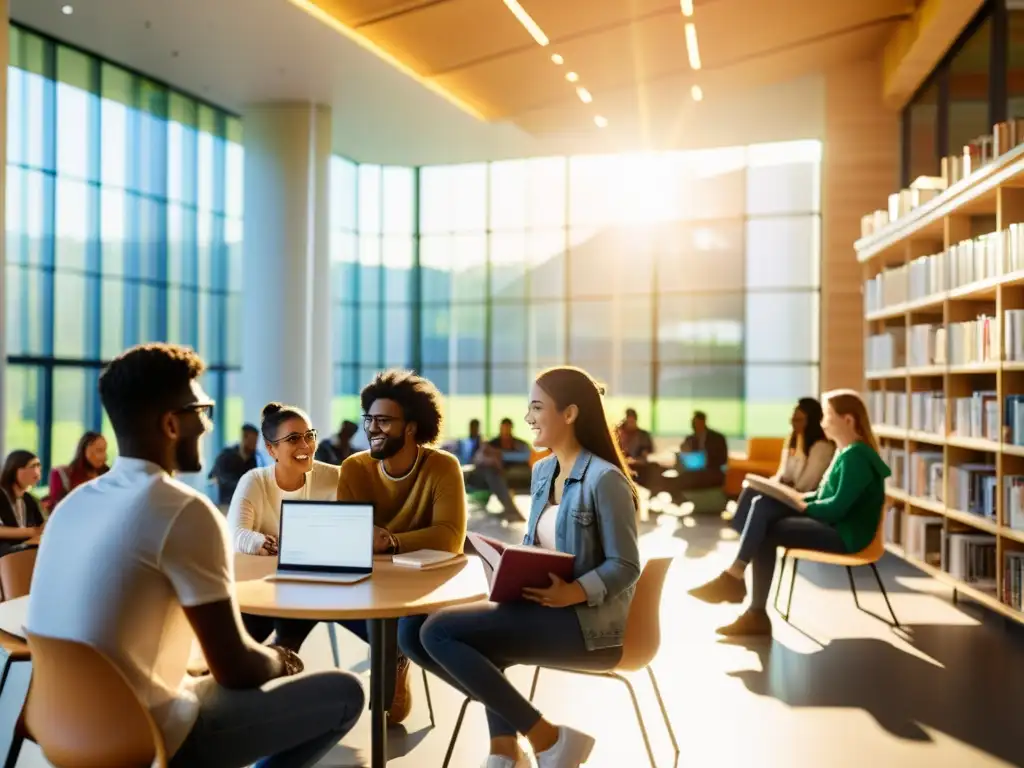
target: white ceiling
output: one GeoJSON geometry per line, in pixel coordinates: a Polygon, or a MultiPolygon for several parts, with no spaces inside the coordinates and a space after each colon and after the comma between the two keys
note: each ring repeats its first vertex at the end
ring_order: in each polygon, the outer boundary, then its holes
{"type": "MultiPolygon", "coordinates": [[[[332,105],[335,151],[361,161],[412,165],[574,152],[638,150],[648,147],[614,145],[614,136],[589,127],[576,135],[555,135],[538,140],[510,124],[479,122],[336,31],[319,22],[287,0],[71,0],[75,12],[67,17],[59,10],[66,0],[10,0],[11,19],[93,52],[239,113],[249,103],[271,100],[309,100],[332,105]]],[[[821,76],[730,94],[709,94],[687,124],[656,132],[649,146],[711,146],[822,136],[824,95],[821,76]]]]}

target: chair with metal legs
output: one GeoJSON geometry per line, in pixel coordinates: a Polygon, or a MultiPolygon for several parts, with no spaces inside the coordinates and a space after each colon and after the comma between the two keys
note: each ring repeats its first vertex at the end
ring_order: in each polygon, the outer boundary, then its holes
{"type": "MultiPolygon", "coordinates": [[[[626,626],[621,658],[615,668],[607,671],[593,671],[556,667],[547,667],[555,671],[613,679],[623,683],[629,693],[652,768],[657,766],[644,719],[633,684],[623,673],[647,670],[675,755],[673,765],[678,764],[680,749],[651,663],[660,647],[660,605],[665,578],[673,558],[663,557],[650,559],[646,562],[636,587],[626,626]]],[[[443,768],[449,765],[470,698],[466,697],[462,704],[443,764],[443,768]]],[[[533,701],[542,667],[537,667],[532,682],[529,699],[533,701]]]]}
{"type": "Polygon", "coordinates": [[[775,609],[788,621],[790,612],[798,564],[802,560],[845,567],[856,607],[863,612],[889,624],[886,619],[865,608],[860,604],[853,576],[853,567],[870,566],[873,572],[892,619],[891,627],[900,628],[883,582],[877,569],[876,564],[885,553],[884,538],[885,517],[883,508],[876,534],[871,543],[860,552],[849,554],[832,553],[802,549],[788,549],[784,551],[780,567],[774,602],[775,609]],[[785,612],[779,611],[779,603],[787,558],[792,560],[791,575],[785,612]]]}

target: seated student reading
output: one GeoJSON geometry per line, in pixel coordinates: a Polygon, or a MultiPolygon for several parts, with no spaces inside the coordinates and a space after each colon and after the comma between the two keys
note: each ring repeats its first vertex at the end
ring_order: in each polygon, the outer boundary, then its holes
{"type": "MultiPolygon", "coordinates": [[[[378,374],[361,392],[364,426],[371,449],[350,456],[343,462],[336,492],[337,500],[373,502],[375,511],[375,554],[402,553],[425,549],[457,553],[462,551],[467,521],[466,496],[461,466],[455,456],[432,447],[441,433],[440,393],[429,380],[407,371],[389,370],[378,374]]],[[[408,659],[401,655],[388,669],[387,689],[394,682],[394,696],[388,711],[388,722],[400,723],[408,716],[412,703],[408,659]]],[[[286,642],[289,647],[297,648],[313,625],[309,623],[289,622],[286,642]]],[[[364,640],[368,639],[367,621],[357,620],[338,622],[364,640]]]]}
{"type": "Polygon", "coordinates": [[[234,592],[232,555],[225,518],[203,494],[174,478],[175,472],[201,472],[200,438],[213,427],[209,415],[213,405],[198,383],[205,366],[192,349],[166,344],[151,344],[133,348],[111,362],[99,379],[100,397],[115,432],[120,455],[111,471],[68,496],[48,523],[36,563],[26,625],[30,633],[87,644],[108,657],[150,713],[165,741],[172,768],[240,768],[251,765],[299,768],[315,765],[359,719],[366,701],[357,677],[339,670],[301,674],[302,662],[287,649],[259,646],[243,631],[234,592]],[[212,673],[194,680],[187,673],[187,664],[196,638],[212,673]]]}
{"type": "Polygon", "coordinates": [[[609,670],[620,660],[626,621],[640,571],[637,526],[637,493],[606,419],[600,388],[585,371],[564,366],[541,373],[533,386],[526,419],[535,436],[535,446],[549,448],[554,452],[533,467],[531,512],[524,544],[553,549],[574,555],[572,582],[553,578],[549,587],[525,590],[520,602],[476,603],[407,621],[399,626],[399,645],[409,657],[486,707],[491,743],[485,768],[526,768],[532,764],[518,744],[517,734],[527,736],[540,768],[576,768],[588,759],[595,740],[587,734],[549,722],[505,676],[504,670],[517,664],[564,665],[579,669],[609,670]]]}
{"type": "MultiPolygon", "coordinates": [[[[822,425],[824,415],[819,400],[812,398],[800,398],[791,418],[791,434],[784,444],[779,467],[772,479],[801,492],[809,492],[817,489],[835,454],[835,444],[825,435],[822,425]]],[[[752,501],[759,494],[751,488],[745,488],[738,498],[732,526],[737,532],[742,533],[752,501]]]]}
{"type": "Polygon", "coordinates": [[[771,633],[771,624],[765,608],[776,564],[778,546],[841,553],[852,553],[864,549],[876,536],[885,495],[884,482],[890,471],[878,454],[878,447],[864,403],[854,390],[837,390],[825,394],[824,433],[836,443],[838,453],[825,479],[816,491],[804,495],[803,502],[791,506],[768,495],[757,496],[752,500],[740,540],[739,551],[733,564],[713,580],[689,591],[691,595],[707,602],[743,603],[747,592],[744,577],[748,564],[753,566],[753,587],[751,605],[736,621],[717,630],[722,635],[762,635],[771,633]]]}

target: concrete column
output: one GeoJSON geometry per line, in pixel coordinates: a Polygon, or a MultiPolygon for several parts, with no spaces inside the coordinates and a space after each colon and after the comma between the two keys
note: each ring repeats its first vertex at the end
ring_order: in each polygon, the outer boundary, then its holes
{"type": "MultiPolygon", "coordinates": [[[[7,73],[9,58],[9,0],[0,0],[0,232],[6,232],[6,212],[7,118],[7,73]]],[[[6,414],[7,410],[6,385],[7,352],[6,343],[6,311],[0,311],[0,456],[5,457],[10,447],[6,445],[6,414]]],[[[0,238],[0,307],[6,307],[6,238],[0,238]]]]}
{"type": "Polygon", "coordinates": [[[314,426],[324,433],[331,432],[331,397],[332,393],[329,224],[330,202],[331,112],[328,106],[292,102],[254,105],[243,112],[245,153],[244,180],[242,393],[244,418],[257,424],[263,406],[272,399],[296,405],[308,410],[314,426]]]}

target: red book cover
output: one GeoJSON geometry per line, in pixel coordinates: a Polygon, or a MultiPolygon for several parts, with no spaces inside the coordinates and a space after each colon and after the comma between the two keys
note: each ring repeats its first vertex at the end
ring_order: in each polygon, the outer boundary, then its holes
{"type": "Polygon", "coordinates": [[[551,585],[550,574],[554,574],[566,581],[573,581],[573,555],[537,547],[504,544],[493,539],[471,532],[466,535],[484,563],[490,583],[489,599],[495,602],[513,602],[523,600],[522,591],[526,588],[543,588],[551,585]]]}

